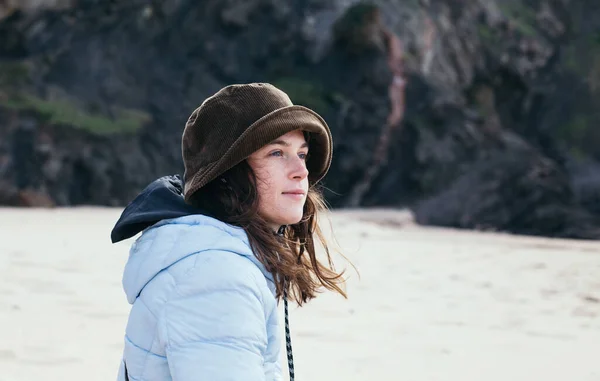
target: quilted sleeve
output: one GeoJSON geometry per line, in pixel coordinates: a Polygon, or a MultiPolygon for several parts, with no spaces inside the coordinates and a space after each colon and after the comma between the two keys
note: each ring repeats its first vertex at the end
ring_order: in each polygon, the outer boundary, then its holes
{"type": "Polygon", "coordinates": [[[169,367],[173,381],[209,380],[216,381],[229,381],[238,380],[261,381],[265,380],[264,359],[268,341],[266,316],[263,300],[264,285],[259,282],[263,276],[255,265],[245,258],[233,253],[217,251],[199,253],[196,265],[183,278],[178,280],[175,294],[166,304],[162,321],[162,328],[169,367]]]}

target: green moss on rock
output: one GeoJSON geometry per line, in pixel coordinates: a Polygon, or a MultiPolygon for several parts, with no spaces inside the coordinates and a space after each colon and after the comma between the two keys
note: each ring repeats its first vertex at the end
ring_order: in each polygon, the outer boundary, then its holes
{"type": "Polygon", "coordinates": [[[537,36],[538,32],[535,28],[537,21],[536,13],[534,10],[527,6],[517,2],[511,3],[507,2],[500,5],[499,7],[502,12],[508,19],[512,21],[517,30],[525,36],[533,37],[537,36]]]}
{"type": "Polygon", "coordinates": [[[317,83],[299,78],[291,77],[283,77],[273,81],[273,85],[286,92],[294,104],[301,105],[315,110],[316,111],[322,111],[328,108],[329,100],[335,94],[331,94],[325,90],[322,86],[317,83]]]}
{"type": "Polygon", "coordinates": [[[116,109],[114,112],[114,117],[88,112],[82,110],[74,104],[66,100],[45,100],[29,94],[14,94],[8,97],[0,98],[0,106],[15,110],[30,110],[36,112],[50,123],[55,124],[67,125],[76,128],[82,129],[97,135],[126,134],[133,133],[139,130],[143,125],[151,120],[151,116],[142,111],[129,109],[116,109]]]}

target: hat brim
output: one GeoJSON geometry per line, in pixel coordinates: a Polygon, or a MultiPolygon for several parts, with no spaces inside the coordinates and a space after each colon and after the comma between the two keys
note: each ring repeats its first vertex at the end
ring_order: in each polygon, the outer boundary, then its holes
{"type": "Polygon", "coordinates": [[[316,184],[325,176],[331,164],[333,147],[331,133],[324,119],[314,111],[306,107],[298,105],[291,105],[276,110],[260,118],[249,127],[245,131],[217,161],[209,164],[197,172],[191,180],[186,184],[185,195],[186,200],[199,189],[225,172],[244,160],[256,151],[286,133],[296,130],[306,131],[311,133],[309,156],[307,160],[308,177],[310,184],[316,184]]]}

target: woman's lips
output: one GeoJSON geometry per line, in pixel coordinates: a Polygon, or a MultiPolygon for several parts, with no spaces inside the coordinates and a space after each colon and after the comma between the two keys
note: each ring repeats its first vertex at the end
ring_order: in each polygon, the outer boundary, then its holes
{"type": "Polygon", "coordinates": [[[283,192],[282,194],[291,198],[300,200],[304,198],[305,194],[303,191],[291,191],[287,192],[283,192]]]}

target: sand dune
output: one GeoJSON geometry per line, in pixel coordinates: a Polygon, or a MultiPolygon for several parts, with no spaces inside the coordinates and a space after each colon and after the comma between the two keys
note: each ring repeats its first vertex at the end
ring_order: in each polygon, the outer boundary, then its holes
{"type": "MultiPolygon", "coordinates": [[[[336,211],[331,217],[338,241],[344,251],[360,271],[360,280],[350,268],[349,300],[326,293],[302,309],[292,309],[291,320],[297,380],[427,380],[496,381],[564,380],[585,381],[600,380],[600,243],[538,238],[417,227],[405,211],[336,211]]],[[[117,209],[77,208],[49,210],[0,209],[0,381],[61,380],[114,380],[121,353],[123,331],[129,309],[120,283],[130,241],[111,245],[109,231],[121,211],[117,209]]]]}

